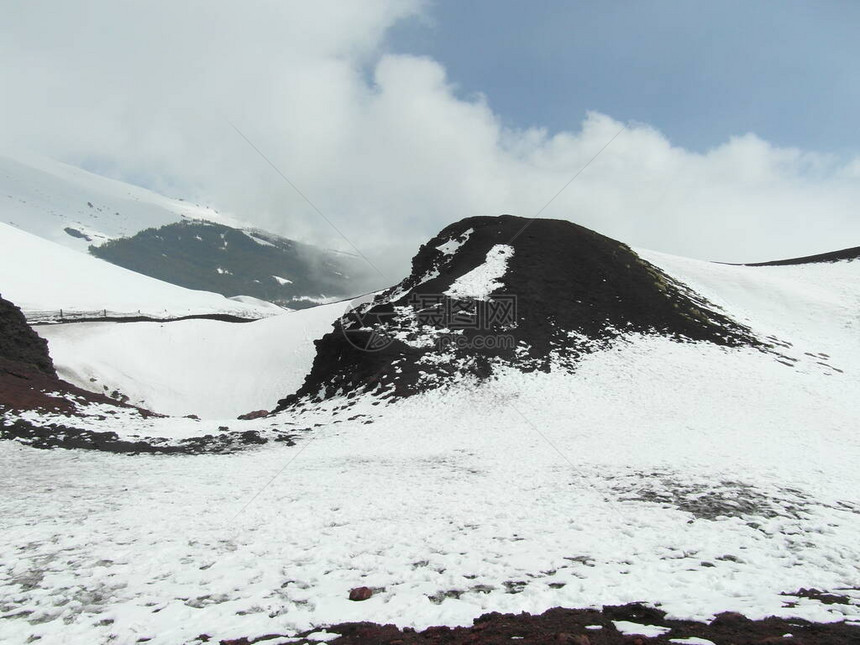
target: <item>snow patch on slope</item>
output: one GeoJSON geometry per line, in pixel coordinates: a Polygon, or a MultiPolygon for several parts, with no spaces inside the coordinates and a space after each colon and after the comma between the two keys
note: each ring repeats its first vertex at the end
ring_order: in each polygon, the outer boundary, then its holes
{"type": "Polygon", "coordinates": [[[440,251],[447,256],[454,255],[461,246],[466,243],[475,229],[469,228],[460,235],[440,245],[436,246],[436,249],[440,251]]]}
{"type": "Polygon", "coordinates": [[[671,631],[671,628],[653,625],[648,625],[640,624],[628,621],[615,620],[617,621],[612,621],[617,630],[624,635],[633,636],[639,635],[649,638],[655,638],[671,631]]]}
{"type": "Polygon", "coordinates": [[[469,298],[483,300],[487,298],[494,291],[504,286],[498,280],[506,274],[508,260],[514,255],[514,247],[504,244],[495,244],[487,253],[485,262],[454,281],[445,294],[451,297],[463,299],[469,298]]]}
{"type": "Polygon", "coordinates": [[[292,309],[279,306],[271,302],[250,296],[244,295],[237,296],[231,296],[227,299],[254,307],[256,309],[262,312],[266,311],[272,315],[281,314],[285,312],[293,311],[292,309]]]}

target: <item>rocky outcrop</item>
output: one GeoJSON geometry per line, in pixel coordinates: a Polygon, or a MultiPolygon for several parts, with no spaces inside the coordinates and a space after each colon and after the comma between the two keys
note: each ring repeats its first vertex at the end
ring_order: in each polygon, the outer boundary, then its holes
{"type": "Polygon", "coordinates": [[[567,221],[504,216],[467,218],[444,229],[417,252],[409,277],[368,303],[357,306],[334,325],[333,331],[316,342],[317,357],[302,389],[279,403],[282,408],[304,398],[314,399],[371,390],[402,397],[467,376],[486,378],[501,364],[527,371],[548,370],[553,365],[572,369],[580,355],[606,346],[621,336],[637,333],[664,335],[680,341],[698,341],[730,346],[759,344],[748,329],[725,316],[703,298],[648,263],[626,245],[567,221]]]}
{"type": "Polygon", "coordinates": [[[48,351],[47,341],[40,337],[28,324],[21,310],[12,303],[0,297],[0,357],[3,361],[0,365],[0,369],[31,368],[50,376],[56,376],[56,372],[48,351]]]}

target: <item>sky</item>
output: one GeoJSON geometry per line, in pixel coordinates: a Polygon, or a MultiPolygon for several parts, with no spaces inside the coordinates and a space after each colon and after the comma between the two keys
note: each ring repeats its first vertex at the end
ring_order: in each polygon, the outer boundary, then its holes
{"type": "Polygon", "coordinates": [[[425,20],[403,21],[392,30],[391,38],[397,49],[430,56],[446,67],[450,81],[460,87],[459,97],[482,91],[490,100],[494,110],[511,125],[545,127],[551,131],[576,130],[585,112],[596,109],[619,120],[644,122],[660,130],[675,144],[701,153],[733,136],[752,132],[778,146],[793,146],[851,156],[860,146],[860,130],[853,126],[860,101],[860,68],[849,62],[860,57],[857,27],[860,22],[860,2],[799,2],[792,0],[726,0],[722,2],[614,0],[606,3],[550,1],[472,0],[438,2],[425,20]]]}
{"type": "Polygon", "coordinates": [[[632,245],[697,258],[740,262],[783,258],[860,245],[860,132],[857,128],[860,46],[850,33],[860,17],[860,5],[854,2],[571,2],[368,0],[361,2],[270,0],[32,0],[0,0],[0,88],[0,147],[35,152],[178,197],[200,201],[276,233],[369,256],[393,284],[402,277],[416,248],[446,225],[467,216],[506,213],[568,219],[632,245]]]}

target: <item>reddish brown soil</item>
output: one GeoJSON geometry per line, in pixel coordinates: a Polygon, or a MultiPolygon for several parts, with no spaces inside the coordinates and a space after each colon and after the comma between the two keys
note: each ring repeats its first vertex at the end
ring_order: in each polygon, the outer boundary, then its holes
{"type": "Polygon", "coordinates": [[[0,297],[0,410],[35,410],[68,414],[74,411],[74,404],[68,400],[70,395],[84,402],[119,404],[104,396],[87,392],[58,378],[48,351],[47,342],[32,330],[20,309],[12,303],[0,297]]]}
{"type": "MultiPolygon", "coordinates": [[[[860,645],[860,627],[839,623],[823,624],[794,619],[769,618],[754,622],[738,614],[723,613],[709,623],[665,619],[665,612],[637,604],[616,607],[608,606],[600,610],[554,608],[540,615],[491,613],[479,617],[471,627],[432,627],[420,632],[408,629],[401,630],[394,626],[369,623],[348,623],[327,627],[326,631],[342,635],[328,642],[334,645],[448,645],[519,643],[533,645],[567,643],[571,645],[669,645],[671,640],[695,637],[707,639],[717,645],[746,645],[776,643],[783,645],[860,645]],[[659,637],[625,636],[612,623],[616,620],[668,627],[670,631],[659,637]],[[602,629],[586,629],[598,625],[602,629]]],[[[247,645],[279,639],[282,635],[273,634],[257,638],[220,641],[222,645],[247,645]]],[[[209,637],[202,635],[196,642],[210,642],[209,637]]]]}
{"type": "MultiPolygon", "coordinates": [[[[0,410],[34,410],[67,414],[74,412],[74,404],[67,398],[70,394],[82,402],[105,403],[116,406],[128,407],[106,396],[86,391],[38,369],[31,365],[10,360],[0,357],[0,410]]],[[[143,414],[150,414],[143,410],[143,414]]]]}
{"type": "Polygon", "coordinates": [[[51,376],[57,375],[48,352],[47,342],[35,333],[29,325],[20,309],[12,303],[0,297],[0,358],[16,363],[28,365],[39,371],[51,376]]]}

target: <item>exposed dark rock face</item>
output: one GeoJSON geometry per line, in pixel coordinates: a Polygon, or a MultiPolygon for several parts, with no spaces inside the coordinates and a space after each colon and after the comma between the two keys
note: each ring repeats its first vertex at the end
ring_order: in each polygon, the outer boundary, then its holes
{"type": "Polygon", "coordinates": [[[728,346],[759,345],[749,330],[736,323],[684,285],[673,280],[623,244],[565,220],[533,220],[507,215],[468,218],[448,227],[422,247],[414,258],[410,276],[369,303],[356,309],[336,323],[333,331],[317,342],[317,357],[302,389],[279,403],[284,407],[303,397],[323,397],[363,390],[387,390],[394,396],[404,396],[443,384],[465,374],[485,379],[499,363],[514,366],[525,371],[549,369],[551,364],[573,367],[578,357],[631,332],[661,334],[680,341],[704,341],[728,346]],[[471,271],[487,264],[503,268],[482,281],[471,271]],[[477,282],[489,287],[484,294],[468,287],[477,282]]]}
{"type": "Polygon", "coordinates": [[[49,354],[47,342],[30,327],[20,309],[12,303],[0,298],[0,416],[6,410],[38,410],[63,413],[71,412],[74,407],[67,394],[84,401],[117,404],[113,400],[101,395],[87,392],[60,379],[57,375],[49,354]]]}
{"type": "Polygon", "coordinates": [[[86,241],[92,241],[91,237],[83,233],[77,229],[70,227],[64,227],[64,232],[70,236],[77,239],[82,239],[86,241]]]}
{"type": "MultiPolygon", "coordinates": [[[[5,359],[6,369],[12,369],[14,363],[33,368],[47,375],[56,376],[55,368],[49,355],[47,341],[38,336],[28,324],[21,310],[12,303],[0,297],[0,358],[5,359]]],[[[4,368],[0,364],[0,371],[4,368]]]]}

